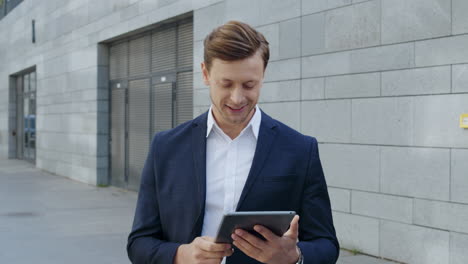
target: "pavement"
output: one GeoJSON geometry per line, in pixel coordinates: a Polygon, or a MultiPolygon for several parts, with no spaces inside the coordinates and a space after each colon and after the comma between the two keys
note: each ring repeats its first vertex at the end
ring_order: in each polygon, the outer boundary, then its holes
{"type": "MultiPolygon", "coordinates": [[[[0,159],[0,263],[7,263],[20,264],[27,263],[46,264],[85,264],[97,263],[102,264],[130,264],[125,249],[128,234],[131,228],[138,193],[113,187],[100,187],[92,186],[36,169],[33,165],[25,161],[0,159]]],[[[338,264],[393,264],[395,263],[364,255],[355,255],[347,251],[342,250],[338,264]]]]}

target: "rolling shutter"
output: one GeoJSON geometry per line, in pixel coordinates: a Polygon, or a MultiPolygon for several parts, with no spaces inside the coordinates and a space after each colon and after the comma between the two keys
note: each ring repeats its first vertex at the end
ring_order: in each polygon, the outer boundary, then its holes
{"type": "Polygon", "coordinates": [[[129,111],[128,130],[129,150],[129,170],[128,187],[134,190],[138,190],[141,174],[148,151],[150,143],[150,103],[150,98],[149,79],[142,79],[142,80],[129,81],[129,98],[128,96],[129,104],[128,103],[129,111]]]}

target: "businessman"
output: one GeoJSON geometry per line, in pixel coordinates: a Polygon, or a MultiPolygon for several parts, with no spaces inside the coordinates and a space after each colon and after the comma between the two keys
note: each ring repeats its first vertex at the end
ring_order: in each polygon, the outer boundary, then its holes
{"type": "Polygon", "coordinates": [[[201,65],[204,83],[210,88],[211,107],[207,112],[175,128],[155,135],[143,170],[133,226],[128,239],[127,250],[131,263],[184,264],[205,263],[250,264],[257,263],[286,264],[301,263],[314,264],[335,263],[339,253],[339,245],[335,234],[327,188],[320,160],[316,138],[303,135],[262,112],[257,105],[269,57],[268,43],[263,35],[248,25],[237,21],[230,21],[211,32],[204,41],[204,61],[201,65]],[[223,213],[234,211],[295,211],[299,214],[293,219],[287,232],[281,236],[277,236],[265,227],[258,225],[254,229],[265,238],[263,240],[239,228],[232,235],[234,245],[213,243],[223,213]]]}

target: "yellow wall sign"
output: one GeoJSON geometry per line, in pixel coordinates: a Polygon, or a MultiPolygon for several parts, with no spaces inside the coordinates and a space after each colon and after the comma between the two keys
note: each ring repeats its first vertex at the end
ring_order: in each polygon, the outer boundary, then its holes
{"type": "Polygon", "coordinates": [[[460,117],[460,127],[463,128],[468,128],[468,114],[462,114],[460,117]]]}

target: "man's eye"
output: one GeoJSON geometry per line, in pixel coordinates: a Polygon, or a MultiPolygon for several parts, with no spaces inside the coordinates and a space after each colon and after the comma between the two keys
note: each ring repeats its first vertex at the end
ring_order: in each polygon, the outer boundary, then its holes
{"type": "Polygon", "coordinates": [[[255,85],[249,84],[248,85],[244,85],[244,88],[249,89],[253,88],[255,85]]]}

